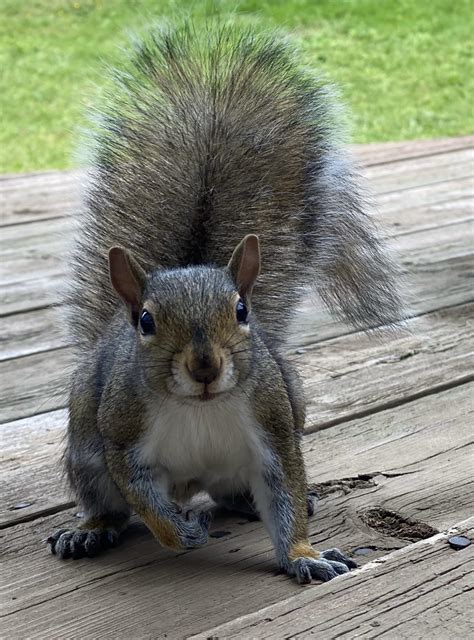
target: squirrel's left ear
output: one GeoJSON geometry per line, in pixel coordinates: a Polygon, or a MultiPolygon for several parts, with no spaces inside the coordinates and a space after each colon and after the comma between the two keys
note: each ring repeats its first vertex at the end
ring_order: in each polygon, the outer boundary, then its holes
{"type": "Polygon", "coordinates": [[[112,247],[109,252],[109,270],[111,283],[116,291],[127,306],[132,324],[137,327],[139,313],[144,291],[146,284],[146,273],[132,256],[124,249],[120,247],[112,247]]]}
{"type": "Polygon", "coordinates": [[[259,237],[250,233],[237,245],[227,266],[242,298],[247,299],[250,297],[254,284],[260,272],[260,267],[261,263],[260,256],[259,237]]]}

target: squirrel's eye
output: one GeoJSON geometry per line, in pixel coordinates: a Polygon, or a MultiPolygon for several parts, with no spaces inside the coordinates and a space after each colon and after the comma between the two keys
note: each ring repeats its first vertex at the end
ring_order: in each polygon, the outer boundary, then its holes
{"type": "Polygon", "coordinates": [[[147,310],[143,310],[143,311],[140,317],[140,330],[143,335],[150,335],[155,333],[155,324],[152,316],[147,310]]]}
{"type": "Polygon", "coordinates": [[[247,321],[248,312],[247,308],[245,304],[242,300],[237,301],[236,309],[236,313],[237,321],[240,323],[246,323],[247,321]]]}

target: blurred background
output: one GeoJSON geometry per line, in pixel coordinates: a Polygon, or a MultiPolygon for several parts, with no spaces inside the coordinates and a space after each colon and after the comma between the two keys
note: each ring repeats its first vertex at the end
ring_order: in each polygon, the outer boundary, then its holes
{"type": "Polygon", "coordinates": [[[0,173],[71,167],[74,162],[74,152],[88,105],[96,99],[104,80],[104,67],[108,64],[118,64],[131,34],[140,32],[156,19],[191,16],[198,20],[215,14],[238,21],[282,28],[293,34],[301,48],[305,62],[339,85],[341,93],[350,113],[352,142],[385,141],[460,135],[473,131],[473,111],[471,101],[474,78],[472,61],[473,1],[464,0],[270,0],[266,2],[225,0],[218,2],[145,0],[2,0],[0,22],[0,63],[1,67],[0,106],[0,173]]]}

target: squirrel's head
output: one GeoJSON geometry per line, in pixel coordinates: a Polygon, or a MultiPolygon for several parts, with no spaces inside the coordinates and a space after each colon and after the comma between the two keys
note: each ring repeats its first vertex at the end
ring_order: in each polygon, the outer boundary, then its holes
{"type": "Polygon", "coordinates": [[[231,391],[248,377],[251,362],[252,334],[251,293],[260,269],[260,254],[258,236],[248,234],[236,248],[226,268],[202,266],[168,270],[159,268],[147,273],[125,249],[114,247],[108,252],[111,283],[126,306],[129,318],[136,331],[140,362],[146,380],[151,388],[195,402],[213,399],[231,391]]]}

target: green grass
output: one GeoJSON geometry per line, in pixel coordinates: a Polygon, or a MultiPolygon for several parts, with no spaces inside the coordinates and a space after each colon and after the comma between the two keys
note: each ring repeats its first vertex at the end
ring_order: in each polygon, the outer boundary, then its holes
{"type": "Polygon", "coordinates": [[[466,134],[473,130],[473,79],[472,50],[473,6],[471,0],[290,0],[198,2],[151,0],[2,0],[0,11],[0,65],[2,70],[0,89],[0,173],[72,166],[79,128],[84,122],[84,114],[102,82],[104,62],[116,61],[121,55],[119,47],[127,41],[127,32],[141,29],[157,18],[184,14],[199,17],[215,13],[248,23],[282,27],[296,35],[307,61],[340,85],[342,94],[352,114],[353,139],[359,142],[393,140],[466,134]]]}

